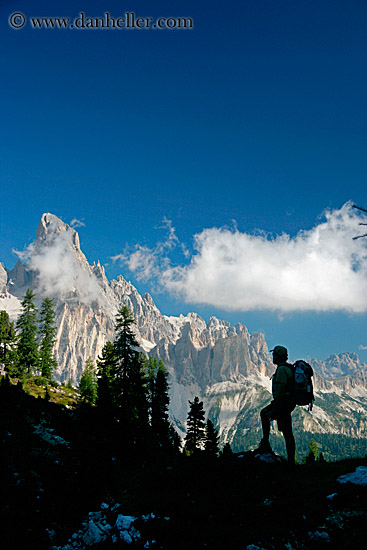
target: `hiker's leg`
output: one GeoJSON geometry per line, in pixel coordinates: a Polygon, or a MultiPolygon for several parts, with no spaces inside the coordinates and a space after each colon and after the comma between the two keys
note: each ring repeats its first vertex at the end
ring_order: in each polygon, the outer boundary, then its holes
{"type": "Polygon", "coordinates": [[[294,464],[295,460],[295,440],[292,431],[291,432],[283,434],[285,439],[286,445],[287,454],[288,458],[288,462],[294,464]]]}
{"type": "Polygon", "coordinates": [[[293,435],[292,426],[291,414],[289,412],[289,415],[285,415],[282,419],[281,423],[281,427],[283,434],[285,440],[288,460],[288,462],[294,464],[295,460],[295,440],[293,435]]]}
{"type": "Polygon", "coordinates": [[[271,418],[273,410],[273,407],[270,405],[262,409],[260,414],[261,418],[263,435],[263,441],[269,441],[270,432],[271,424],[271,418]]]}
{"type": "Polygon", "coordinates": [[[271,424],[270,424],[273,419],[274,409],[272,403],[270,405],[261,410],[260,416],[261,416],[262,425],[263,437],[258,448],[254,450],[255,454],[257,452],[261,454],[267,453],[271,453],[272,451],[269,441],[270,429],[271,424]]]}

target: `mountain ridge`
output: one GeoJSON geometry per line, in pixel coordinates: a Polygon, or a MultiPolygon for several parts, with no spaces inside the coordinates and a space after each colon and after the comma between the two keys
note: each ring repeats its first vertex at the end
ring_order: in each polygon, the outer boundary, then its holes
{"type": "MultiPolygon", "coordinates": [[[[86,360],[89,356],[95,361],[107,340],[113,340],[115,315],[121,304],[127,305],[133,312],[136,322],[137,339],[143,351],[163,360],[169,372],[171,389],[171,416],[180,432],[184,434],[189,400],[198,395],[204,402],[207,415],[215,420],[223,441],[240,444],[248,433],[259,433],[258,411],[270,397],[270,377],[275,370],[263,333],[250,334],[246,326],[240,323],[233,325],[212,315],[207,324],[196,312],[175,317],[162,314],[149,293],[141,295],[134,286],[121,275],[109,281],[99,261],[89,264],[81,249],[78,233],[54,215],[47,213],[42,215],[36,234],[36,240],[28,246],[24,252],[18,252],[19,259],[12,270],[8,270],[0,263],[0,309],[6,309],[14,319],[20,313],[20,300],[29,286],[36,293],[38,304],[45,295],[54,299],[57,330],[56,358],[59,366],[55,374],[57,380],[65,382],[70,379],[74,384],[78,383],[86,360]]],[[[358,437],[367,437],[365,420],[359,422],[357,432],[352,424],[362,414],[367,420],[367,365],[361,363],[357,354],[333,354],[327,361],[311,360],[315,372],[316,404],[312,418],[303,408],[297,412],[296,420],[300,428],[310,431],[335,433],[338,429],[331,414],[331,407],[327,413],[320,405],[334,401],[333,407],[344,407],[353,418],[338,417],[347,433],[357,433],[358,437]],[[350,392],[356,403],[351,403],[346,392],[350,392]]]]}

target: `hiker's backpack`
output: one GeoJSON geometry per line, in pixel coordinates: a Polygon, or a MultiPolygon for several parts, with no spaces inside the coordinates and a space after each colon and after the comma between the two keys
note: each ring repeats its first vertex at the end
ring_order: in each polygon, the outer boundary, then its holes
{"type": "Polygon", "coordinates": [[[312,410],[312,405],[314,400],[313,387],[312,381],[313,371],[312,367],[308,363],[303,360],[299,360],[294,363],[293,367],[294,377],[294,382],[293,393],[296,404],[301,406],[308,405],[310,410],[312,410]]]}

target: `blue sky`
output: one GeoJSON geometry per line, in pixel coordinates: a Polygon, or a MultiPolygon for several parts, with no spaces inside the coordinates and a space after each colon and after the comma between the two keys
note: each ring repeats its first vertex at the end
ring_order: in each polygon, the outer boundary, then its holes
{"type": "MultiPolygon", "coordinates": [[[[347,304],[340,311],[327,293],[328,278],[323,278],[317,307],[314,295],[306,305],[278,292],[276,277],[268,281],[269,268],[265,242],[270,243],[270,254],[291,263],[291,249],[301,231],[307,236],[297,241],[298,257],[325,222],[324,211],[338,212],[348,200],[366,206],[367,88],[367,3],[361,0],[299,1],[186,2],[105,1],[18,1],[6,0],[0,6],[1,30],[0,37],[2,81],[0,110],[2,125],[0,153],[1,215],[0,259],[10,269],[17,261],[12,249],[22,249],[33,240],[42,212],[51,212],[69,223],[76,219],[86,225],[78,227],[82,248],[89,261],[100,259],[111,279],[121,272],[142,292],[150,291],[163,313],[176,314],[195,310],[208,319],[211,315],[246,324],[251,332],[264,331],[269,345],[288,345],[292,358],[314,356],[325,358],[333,352],[356,351],[367,362],[367,330],[366,301],[362,277],[365,272],[365,241],[353,241],[363,269],[355,285],[350,271],[343,286],[343,255],[356,220],[344,221],[341,243],[338,232],[327,227],[327,247],[316,253],[316,273],[328,271],[321,259],[329,258],[335,238],[340,262],[330,267],[330,282],[341,280],[334,293],[347,304]],[[31,29],[30,16],[78,16],[82,10],[89,16],[102,16],[105,11],[118,18],[129,12],[148,17],[190,16],[195,23],[192,30],[31,29]],[[246,254],[250,265],[264,266],[257,277],[265,282],[260,289],[242,276],[246,254]],[[15,31],[7,22],[13,12],[22,12],[28,20],[24,28],[15,31]],[[231,263],[204,299],[206,281],[221,271],[224,262],[231,263]],[[243,293],[255,297],[254,306],[236,298],[243,293]],[[290,245],[281,245],[277,235],[289,234],[290,245]],[[255,237],[255,253],[247,253],[250,236],[255,237]],[[139,265],[132,261],[137,250],[141,252],[139,265]],[[173,290],[172,276],[181,282],[173,290]],[[264,285],[268,285],[269,296],[264,297],[264,285]],[[209,264],[204,261],[207,255],[215,259],[209,264]],[[358,291],[362,307],[357,311],[358,291]],[[243,254],[238,260],[237,245],[243,254]],[[225,258],[218,252],[227,249],[225,258]]],[[[305,282],[298,293],[310,291],[305,282]]]]}

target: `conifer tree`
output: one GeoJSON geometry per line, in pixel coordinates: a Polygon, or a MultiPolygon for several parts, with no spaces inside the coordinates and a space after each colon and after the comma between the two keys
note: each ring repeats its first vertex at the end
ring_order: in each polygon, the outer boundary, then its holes
{"type": "Polygon", "coordinates": [[[97,398],[97,376],[93,361],[90,356],[86,362],[85,367],[80,380],[79,386],[80,398],[83,403],[87,403],[93,405],[95,405],[97,398]]]}
{"type": "Polygon", "coordinates": [[[97,404],[98,407],[105,412],[111,414],[116,403],[116,367],[117,361],[113,342],[107,341],[102,350],[101,354],[97,360],[98,391],[97,404]]]}
{"type": "Polygon", "coordinates": [[[137,352],[135,348],[139,345],[133,331],[133,326],[135,325],[135,321],[128,307],[123,304],[116,315],[116,337],[114,343],[115,354],[117,359],[116,374],[117,384],[119,385],[121,395],[124,395],[127,391],[127,383],[130,372],[135,364],[137,359],[137,352]]]}
{"type": "Polygon", "coordinates": [[[319,446],[315,441],[313,438],[312,438],[309,444],[309,453],[305,458],[305,463],[308,464],[312,464],[316,462],[320,451],[319,446]]]}
{"type": "Polygon", "coordinates": [[[18,333],[17,360],[18,365],[17,370],[17,374],[23,375],[27,373],[31,374],[36,371],[39,365],[39,360],[37,336],[37,310],[34,304],[34,293],[28,288],[26,294],[21,303],[22,307],[22,312],[17,321],[16,326],[18,333]]]}
{"type": "Polygon", "coordinates": [[[136,350],[138,343],[134,334],[133,329],[135,321],[128,307],[124,305],[119,309],[116,319],[116,338],[114,344],[116,359],[116,397],[119,407],[119,415],[122,422],[126,427],[129,426],[134,438],[139,434],[143,435],[143,431],[147,427],[148,423],[147,380],[145,376],[143,359],[136,350]]]}
{"type": "Polygon", "coordinates": [[[205,440],[205,450],[208,455],[213,456],[218,456],[219,449],[218,445],[219,441],[219,437],[217,431],[214,427],[212,422],[209,418],[206,423],[205,440]]]}
{"type": "Polygon", "coordinates": [[[175,429],[172,423],[170,423],[169,428],[169,439],[170,445],[169,449],[175,454],[179,453],[182,449],[182,443],[181,439],[179,435],[175,429]]]}
{"type": "Polygon", "coordinates": [[[222,450],[221,455],[224,458],[229,458],[233,456],[233,453],[229,442],[227,442],[224,446],[222,450]]]}
{"type": "Polygon", "coordinates": [[[137,354],[129,370],[128,379],[127,391],[125,395],[125,401],[127,405],[127,409],[128,415],[127,419],[131,424],[135,437],[138,435],[142,435],[148,426],[148,410],[147,387],[147,380],[142,355],[137,354]]]}
{"type": "Polygon", "coordinates": [[[168,413],[170,400],[169,395],[168,374],[162,361],[152,357],[148,358],[146,366],[148,382],[148,393],[150,420],[153,436],[157,444],[162,447],[168,447],[173,445],[173,435],[168,413]]]}
{"type": "Polygon", "coordinates": [[[45,298],[42,303],[40,314],[40,342],[39,355],[41,372],[42,376],[51,381],[53,371],[57,368],[57,363],[54,357],[54,349],[56,341],[56,334],[55,317],[52,300],[45,298]]]}
{"type": "Polygon", "coordinates": [[[161,360],[156,362],[156,371],[154,383],[154,392],[152,398],[152,427],[158,438],[163,441],[164,439],[168,437],[168,428],[170,424],[168,411],[170,401],[168,391],[168,374],[161,360]]]}
{"type": "Polygon", "coordinates": [[[190,407],[187,420],[187,434],[185,440],[185,446],[187,450],[191,453],[195,454],[202,449],[202,447],[205,441],[205,413],[203,409],[203,402],[199,401],[199,397],[195,397],[193,402],[189,401],[190,407]]]}
{"type": "Polygon", "coordinates": [[[0,313],[0,363],[4,364],[8,373],[11,369],[11,365],[13,364],[15,356],[15,350],[16,336],[15,332],[14,323],[10,322],[8,313],[3,310],[0,313]]]}

